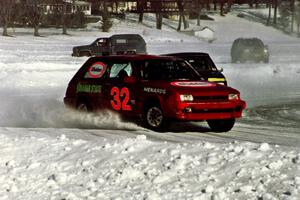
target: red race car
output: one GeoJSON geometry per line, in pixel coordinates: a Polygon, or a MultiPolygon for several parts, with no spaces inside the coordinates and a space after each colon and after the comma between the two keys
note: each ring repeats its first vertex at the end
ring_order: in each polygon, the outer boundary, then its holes
{"type": "Polygon", "coordinates": [[[165,130],[167,123],[172,120],[191,121],[201,121],[206,120],[212,131],[219,132],[223,132],[231,130],[235,122],[235,118],[241,117],[242,111],[246,106],[245,102],[241,100],[239,91],[229,87],[215,83],[205,81],[201,81],[199,74],[185,61],[179,58],[164,56],[142,55],[121,55],[115,56],[92,57],[82,66],[69,83],[64,100],[65,105],[80,111],[96,111],[107,109],[116,111],[126,117],[136,117],[142,119],[146,127],[156,131],[165,130]]]}

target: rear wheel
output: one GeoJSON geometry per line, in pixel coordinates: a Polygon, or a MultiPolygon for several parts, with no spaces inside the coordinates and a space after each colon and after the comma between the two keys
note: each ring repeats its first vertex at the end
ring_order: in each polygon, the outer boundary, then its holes
{"type": "Polygon", "coordinates": [[[167,124],[167,121],[163,114],[163,112],[159,105],[150,105],[145,109],[144,116],[144,122],[147,128],[157,131],[162,131],[166,128],[167,124]]]}
{"type": "Polygon", "coordinates": [[[78,104],[76,108],[79,112],[89,112],[90,110],[90,108],[87,103],[83,102],[82,102],[78,103],[78,104]]]}
{"type": "Polygon", "coordinates": [[[212,131],[217,132],[226,132],[230,131],[233,127],[235,123],[235,119],[223,119],[219,120],[207,120],[207,122],[212,131]]]}

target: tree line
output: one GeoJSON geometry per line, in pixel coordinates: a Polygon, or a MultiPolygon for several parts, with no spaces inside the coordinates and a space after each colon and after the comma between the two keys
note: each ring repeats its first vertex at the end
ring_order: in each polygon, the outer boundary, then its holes
{"type": "MultiPolygon", "coordinates": [[[[268,17],[260,16],[265,19],[265,24],[278,27],[288,32],[292,33],[296,32],[300,38],[300,0],[176,0],[172,1],[156,0],[136,0],[136,8],[139,15],[139,22],[143,22],[144,13],[149,12],[155,13],[156,19],[156,28],[161,30],[162,26],[163,17],[168,17],[171,13],[167,10],[170,5],[175,6],[178,19],[178,25],[177,30],[185,29],[189,27],[189,18],[194,18],[199,26],[201,18],[207,11],[212,10],[218,11],[221,16],[225,16],[227,12],[231,12],[231,6],[235,3],[246,3],[253,8],[263,7],[268,8],[268,17]],[[149,3],[152,7],[149,11],[149,3]]],[[[8,27],[20,26],[25,27],[29,26],[33,28],[33,34],[39,37],[39,28],[43,23],[57,27],[62,28],[62,34],[67,34],[67,27],[78,27],[83,26],[86,22],[84,14],[80,12],[76,13],[71,13],[67,11],[67,6],[76,0],[0,0],[0,24],[3,28],[2,36],[8,36],[8,27]],[[56,6],[51,12],[47,14],[43,5],[50,2],[56,6]]],[[[109,31],[112,25],[112,7],[118,8],[118,4],[127,0],[86,0],[94,6],[93,7],[98,9],[101,16],[102,24],[101,29],[105,32],[109,31]]],[[[174,15],[174,9],[171,14],[174,15]]]]}
{"type": "Polygon", "coordinates": [[[40,36],[39,31],[40,26],[53,26],[62,28],[62,34],[67,34],[67,27],[80,27],[85,21],[85,17],[83,13],[79,12],[75,13],[71,13],[67,12],[67,6],[69,2],[65,0],[0,0],[0,24],[3,28],[2,36],[9,36],[8,31],[8,27],[32,27],[34,36],[40,36]],[[49,2],[53,5],[57,5],[52,8],[51,13],[47,13],[46,6],[49,2]]]}

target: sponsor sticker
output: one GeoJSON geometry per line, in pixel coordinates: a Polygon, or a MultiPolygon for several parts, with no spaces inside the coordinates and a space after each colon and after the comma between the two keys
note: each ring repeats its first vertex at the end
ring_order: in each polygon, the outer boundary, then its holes
{"type": "Polygon", "coordinates": [[[166,89],[156,88],[149,87],[145,87],[144,90],[144,92],[153,93],[162,94],[166,94],[166,89]]]}
{"type": "Polygon", "coordinates": [[[170,84],[174,86],[187,87],[208,87],[215,86],[215,83],[203,82],[199,81],[196,81],[192,82],[173,82],[170,84]]]}
{"type": "Polygon", "coordinates": [[[106,65],[104,63],[100,62],[97,62],[95,63],[89,68],[88,73],[89,78],[98,78],[103,77],[101,76],[105,73],[106,67],[106,65]]]}
{"type": "Polygon", "coordinates": [[[83,84],[81,84],[80,82],[78,85],[77,83],[76,92],[77,93],[83,92],[90,93],[101,93],[102,89],[102,86],[100,85],[83,84]]]}

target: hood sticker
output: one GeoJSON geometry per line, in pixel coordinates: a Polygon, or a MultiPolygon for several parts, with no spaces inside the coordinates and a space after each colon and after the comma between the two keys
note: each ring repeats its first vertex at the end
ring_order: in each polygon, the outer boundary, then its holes
{"type": "Polygon", "coordinates": [[[174,86],[187,87],[211,87],[217,85],[214,83],[205,82],[199,81],[196,81],[192,82],[173,82],[170,84],[174,86]]]}

